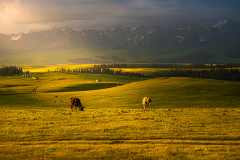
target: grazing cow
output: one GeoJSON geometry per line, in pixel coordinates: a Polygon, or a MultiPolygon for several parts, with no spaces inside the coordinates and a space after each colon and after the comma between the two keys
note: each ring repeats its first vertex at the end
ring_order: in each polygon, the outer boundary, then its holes
{"type": "Polygon", "coordinates": [[[77,107],[79,107],[79,110],[83,111],[84,107],[83,107],[79,98],[71,98],[69,99],[70,103],[70,107],[71,111],[74,105],[76,109],[77,112],[77,107]]]}
{"type": "Polygon", "coordinates": [[[152,104],[151,98],[149,97],[144,97],[142,101],[144,108],[144,109],[148,108],[149,103],[151,102],[152,104]]]}

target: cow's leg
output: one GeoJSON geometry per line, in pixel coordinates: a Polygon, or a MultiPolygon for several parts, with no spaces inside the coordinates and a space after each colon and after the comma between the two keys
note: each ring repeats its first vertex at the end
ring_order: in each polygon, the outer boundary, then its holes
{"type": "Polygon", "coordinates": [[[73,106],[71,104],[70,106],[70,110],[72,110],[73,106]]]}
{"type": "Polygon", "coordinates": [[[146,105],[144,103],[144,111],[146,109],[146,105]]]}
{"type": "Polygon", "coordinates": [[[77,113],[77,106],[75,106],[76,110],[77,113]]]}

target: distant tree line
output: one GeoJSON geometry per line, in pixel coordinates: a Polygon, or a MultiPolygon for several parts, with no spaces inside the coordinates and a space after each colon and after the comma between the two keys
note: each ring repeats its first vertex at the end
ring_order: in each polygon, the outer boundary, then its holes
{"type": "MultiPolygon", "coordinates": [[[[199,64],[192,64],[191,67],[182,69],[180,68],[172,69],[168,72],[161,73],[153,77],[190,77],[199,78],[216,79],[221,80],[240,81],[240,71],[237,69],[224,69],[226,66],[226,68],[235,67],[239,67],[240,63],[227,63],[229,64],[218,65],[212,66],[213,68],[209,70],[196,71],[196,70],[190,68],[204,68],[199,64]],[[223,67],[221,68],[217,68],[221,66],[223,67]]],[[[99,74],[117,75],[126,76],[138,77],[147,78],[152,78],[152,76],[151,75],[147,76],[141,73],[129,72],[124,72],[120,69],[120,70],[109,69],[111,68],[125,68],[121,67],[127,64],[112,64],[110,65],[95,65],[94,67],[90,68],[85,68],[67,69],[67,70],[63,68],[57,69],[57,71],[72,72],[82,73],[99,74]],[[112,65],[114,66],[116,67],[112,67],[112,65]]],[[[10,66],[11,67],[6,67],[0,68],[0,76],[10,76],[22,73],[22,68],[21,68],[10,66]]],[[[149,66],[151,68],[154,66],[163,65],[161,64],[142,64],[139,66],[144,65],[144,68],[150,68],[146,66],[149,66]]],[[[168,66],[166,64],[162,64],[166,66],[168,66]]],[[[126,68],[129,68],[129,66],[125,67],[126,68]]],[[[161,67],[159,68],[163,68],[165,67],[161,67]]],[[[211,63],[210,66],[211,68],[211,63]]]]}
{"type": "MultiPolygon", "coordinates": [[[[172,63],[166,64],[155,63],[141,64],[117,64],[113,63],[115,64],[108,64],[94,65],[93,69],[94,68],[174,68],[177,66],[174,64],[170,64],[172,63]]],[[[195,63],[197,64],[191,64],[187,66],[177,67],[180,68],[225,68],[240,67],[240,63],[235,63],[217,64],[212,64],[204,65],[206,64],[201,64],[195,63]]]]}
{"type": "Polygon", "coordinates": [[[174,67],[170,64],[157,64],[153,63],[143,64],[117,64],[113,63],[115,64],[108,64],[94,65],[93,69],[94,68],[171,68],[174,67]]]}
{"type": "MultiPolygon", "coordinates": [[[[158,74],[153,77],[188,77],[199,78],[214,79],[223,80],[236,81],[240,81],[240,71],[237,69],[231,69],[217,68],[213,68],[209,70],[205,70],[199,71],[189,68],[180,69],[176,68],[177,69],[171,69],[170,71],[158,74]]],[[[121,70],[116,70],[108,68],[93,67],[91,68],[85,69],[81,68],[71,69],[73,70],[67,69],[69,70],[60,69],[60,71],[73,72],[81,73],[100,74],[116,75],[127,76],[137,77],[148,78],[153,78],[151,75],[147,76],[141,73],[129,72],[124,72],[120,69],[121,70]]]]}
{"type": "Polygon", "coordinates": [[[10,67],[6,67],[0,68],[0,76],[12,76],[16,74],[22,73],[22,68],[19,68],[15,66],[16,67],[11,66],[10,67]]]}
{"type": "Polygon", "coordinates": [[[188,65],[188,68],[229,68],[236,67],[240,67],[240,63],[227,63],[225,64],[214,64],[216,65],[210,64],[207,65],[203,64],[192,64],[188,65]]]}
{"type": "Polygon", "coordinates": [[[89,68],[83,69],[84,68],[68,69],[66,70],[62,68],[62,69],[58,70],[60,71],[73,72],[77,73],[81,73],[98,74],[102,74],[115,75],[128,76],[137,77],[141,77],[146,78],[146,76],[144,74],[132,72],[124,72],[120,69],[121,70],[116,70],[108,68],[97,68],[91,67],[93,68],[89,68]]]}
{"type": "Polygon", "coordinates": [[[172,68],[170,72],[168,72],[162,73],[157,75],[157,77],[191,77],[198,78],[215,79],[221,80],[238,81],[239,83],[240,79],[240,71],[237,69],[232,69],[216,68],[218,69],[213,68],[210,70],[195,71],[191,69],[178,69],[172,70],[172,68]]]}

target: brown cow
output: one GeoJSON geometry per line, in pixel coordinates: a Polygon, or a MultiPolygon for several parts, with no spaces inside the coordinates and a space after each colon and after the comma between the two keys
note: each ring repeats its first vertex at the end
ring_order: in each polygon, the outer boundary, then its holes
{"type": "Polygon", "coordinates": [[[79,110],[83,111],[84,107],[83,107],[79,98],[71,98],[69,99],[70,103],[70,107],[71,111],[74,105],[76,109],[77,112],[77,107],[79,107],[79,110]]]}
{"type": "Polygon", "coordinates": [[[149,97],[144,97],[142,101],[144,108],[144,109],[148,108],[149,103],[151,102],[152,104],[151,98],[149,97]]]}

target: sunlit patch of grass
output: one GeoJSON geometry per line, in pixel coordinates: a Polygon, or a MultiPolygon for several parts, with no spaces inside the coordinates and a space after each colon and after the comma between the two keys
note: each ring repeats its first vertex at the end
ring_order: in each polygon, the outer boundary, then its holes
{"type": "Polygon", "coordinates": [[[73,70],[73,69],[86,68],[90,68],[94,66],[94,64],[57,64],[55,65],[27,65],[21,66],[23,70],[23,72],[29,71],[30,72],[41,72],[56,71],[60,71],[62,68],[66,70],[68,69],[73,70]]]}

